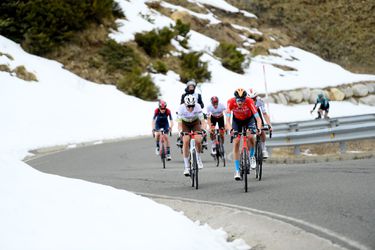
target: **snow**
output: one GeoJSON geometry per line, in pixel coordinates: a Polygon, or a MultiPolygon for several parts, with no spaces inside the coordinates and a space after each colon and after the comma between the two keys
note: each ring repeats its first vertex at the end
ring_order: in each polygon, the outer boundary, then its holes
{"type": "MultiPolygon", "coordinates": [[[[246,249],[250,248],[241,240],[226,242],[227,234],[222,229],[214,230],[207,225],[191,221],[181,213],[130,192],[92,183],[41,173],[21,161],[32,149],[62,145],[72,148],[83,142],[90,141],[99,144],[106,140],[150,134],[152,112],[156,107],[156,102],[146,102],[120,92],[113,86],[96,84],[83,79],[64,69],[60,63],[28,54],[17,44],[0,35],[0,62],[12,69],[22,65],[39,80],[30,82],[19,79],[16,74],[0,71],[0,204],[0,249],[189,249],[246,249]]],[[[175,54],[192,51],[203,51],[202,60],[207,62],[212,75],[211,81],[198,84],[198,90],[203,94],[203,100],[207,105],[211,96],[216,95],[223,102],[230,98],[237,87],[254,87],[260,92],[265,92],[263,69],[265,70],[269,92],[305,87],[318,88],[365,80],[375,80],[375,75],[354,74],[335,64],[326,61],[313,54],[295,47],[283,47],[271,51],[271,56],[255,56],[242,75],[225,69],[213,53],[219,42],[193,30],[189,33],[189,50],[185,50],[174,40],[175,54]],[[296,71],[285,71],[272,65],[290,66],[296,71]]],[[[110,33],[110,37],[119,42],[124,42],[134,39],[134,33],[165,27],[175,22],[148,8],[145,0],[118,0],[127,18],[117,21],[121,26],[118,31],[110,33]]],[[[152,78],[160,88],[162,98],[166,101],[173,114],[177,109],[184,86],[175,72],[170,71],[165,75],[152,73],[152,78]]],[[[309,112],[313,105],[301,105],[289,106],[269,104],[272,122],[281,122],[313,119],[309,112]]],[[[346,102],[331,102],[331,117],[371,113],[375,113],[375,107],[356,105],[346,102]]],[[[235,12],[240,11],[222,0],[189,0],[201,4],[205,4],[235,12]]]]}

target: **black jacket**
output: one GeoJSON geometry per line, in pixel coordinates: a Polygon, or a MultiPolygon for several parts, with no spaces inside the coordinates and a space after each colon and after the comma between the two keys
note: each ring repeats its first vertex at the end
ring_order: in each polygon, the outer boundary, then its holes
{"type": "MultiPolygon", "coordinates": [[[[202,99],[201,94],[195,93],[191,95],[194,95],[196,97],[197,101],[200,105],[203,110],[204,106],[202,99]]],[[[182,93],[181,99],[181,103],[179,104],[183,104],[184,102],[185,95],[186,96],[190,94],[191,93],[188,93],[185,89],[185,93],[183,95],[182,93]]]]}

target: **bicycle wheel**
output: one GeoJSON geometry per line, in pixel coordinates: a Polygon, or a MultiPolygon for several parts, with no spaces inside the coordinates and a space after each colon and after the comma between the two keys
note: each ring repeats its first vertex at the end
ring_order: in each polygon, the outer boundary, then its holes
{"type": "Polygon", "coordinates": [[[192,181],[193,185],[192,185],[194,188],[194,180],[195,182],[195,188],[198,189],[198,170],[197,157],[196,150],[193,150],[192,155],[193,153],[192,169],[193,174],[192,177],[192,181]]]}
{"type": "Polygon", "coordinates": [[[216,144],[216,152],[215,157],[216,163],[216,167],[218,167],[220,163],[220,151],[219,144],[216,144]]]}
{"type": "Polygon", "coordinates": [[[195,185],[195,179],[193,167],[194,162],[193,161],[193,156],[190,152],[189,158],[190,164],[189,173],[190,171],[190,176],[192,184],[192,187],[196,186],[195,185]]]}
{"type": "Polygon", "coordinates": [[[249,155],[247,150],[245,148],[244,153],[244,181],[245,179],[244,184],[245,193],[246,192],[248,192],[248,175],[250,170],[249,155]]]}
{"type": "Polygon", "coordinates": [[[263,153],[262,148],[260,140],[257,140],[256,145],[256,179],[258,179],[260,181],[262,177],[262,171],[263,153]]]}
{"type": "Polygon", "coordinates": [[[161,143],[161,150],[160,154],[162,163],[163,164],[163,168],[165,168],[165,165],[166,157],[164,143],[161,143]]]}
{"type": "Polygon", "coordinates": [[[224,146],[222,141],[220,141],[220,148],[219,146],[220,150],[221,156],[223,163],[223,167],[227,166],[226,165],[225,153],[224,146]]]}

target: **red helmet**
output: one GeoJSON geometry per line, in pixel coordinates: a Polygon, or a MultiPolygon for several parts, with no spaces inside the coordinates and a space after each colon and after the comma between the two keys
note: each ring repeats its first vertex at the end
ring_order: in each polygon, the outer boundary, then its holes
{"type": "Polygon", "coordinates": [[[159,102],[159,108],[162,109],[166,109],[167,105],[167,103],[165,101],[161,100],[159,102]]]}
{"type": "Polygon", "coordinates": [[[211,96],[211,102],[214,106],[214,104],[218,104],[219,100],[217,96],[213,96],[212,98],[211,96]]]}

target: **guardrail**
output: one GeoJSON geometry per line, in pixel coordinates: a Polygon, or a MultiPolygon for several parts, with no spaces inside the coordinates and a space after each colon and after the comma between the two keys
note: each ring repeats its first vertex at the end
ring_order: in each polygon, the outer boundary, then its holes
{"type": "Polygon", "coordinates": [[[305,121],[289,123],[277,124],[273,126],[274,131],[272,139],[267,140],[267,147],[272,148],[277,147],[294,146],[294,150],[295,154],[300,154],[300,146],[310,144],[318,144],[332,142],[339,142],[340,146],[340,152],[343,153],[346,151],[346,146],[345,142],[353,140],[371,139],[375,137],[375,114],[370,114],[366,115],[342,117],[328,120],[321,120],[305,121]]]}
{"type": "Polygon", "coordinates": [[[338,118],[324,119],[314,120],[302,121],[282,123],[277,123],[273,124],[273,129],[279,133],[291,132],[296,131],[303,131],[317,129],[338,127],[336,126],[351,124],[365,123],[375,121],[375,113],[373,114],[369,114],[354,116],[336,117],[338,118]]]}

